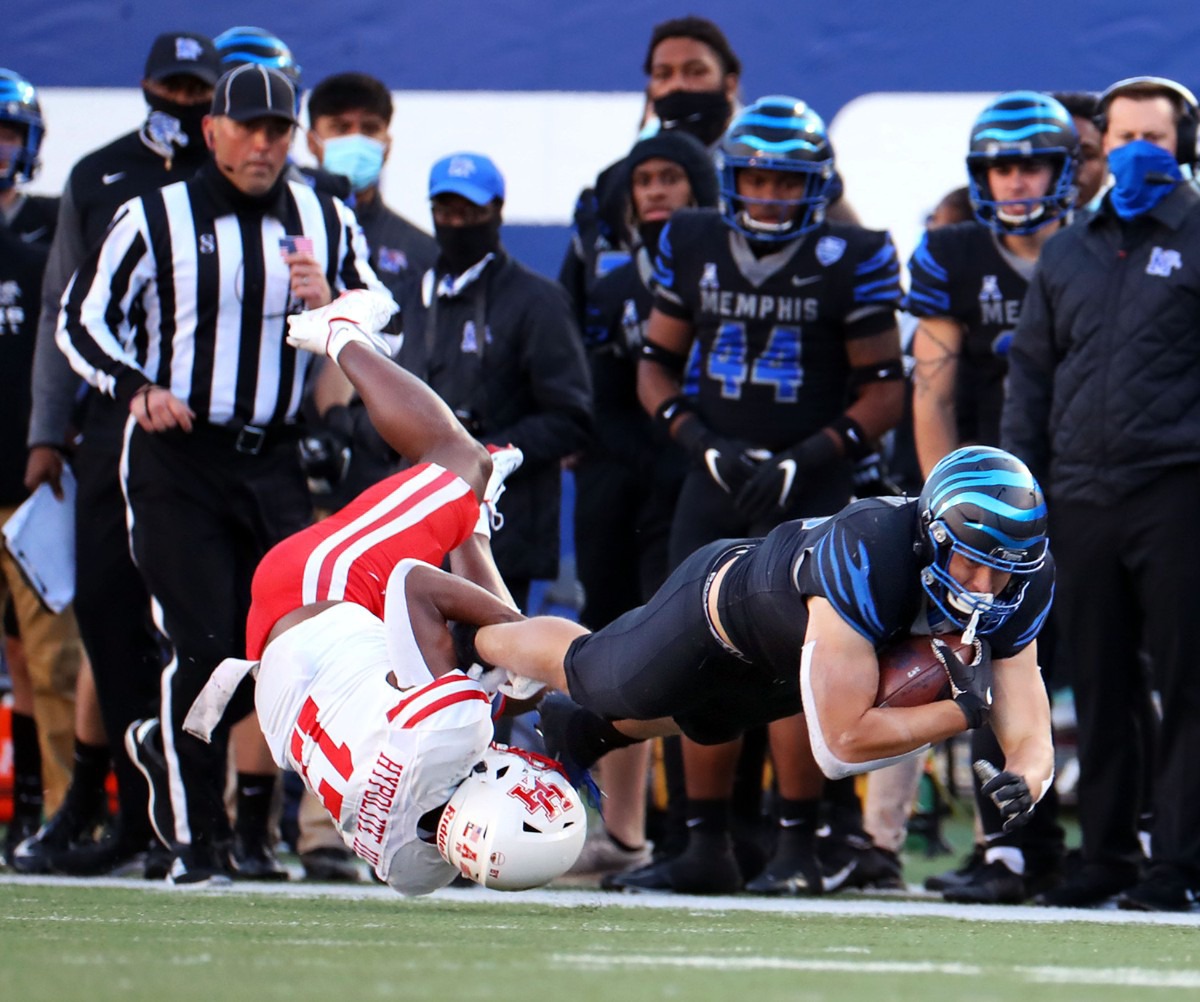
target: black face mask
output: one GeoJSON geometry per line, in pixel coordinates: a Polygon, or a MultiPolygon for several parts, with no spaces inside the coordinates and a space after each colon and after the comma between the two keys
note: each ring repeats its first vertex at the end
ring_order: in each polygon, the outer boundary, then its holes
{"type": "Polygon", "coordinates": [[[464,226],[448,226],[435,224],[435,234],[440,250],[440,262],[450,274],[459,275],[477,263],[489,253],[497,251],[500,246],[499,232],[501,220],[497,217],[483,223],[464,226]]]}
{"type": "Polygon", "coordinates": [[[732,112],[731,102],[723,91],[675,91],[654,101],[654,110],[664,130],[676,129],[691,134],[707,146],[714,144],[724,132],[732,112]]]}
{"type": "Polygon", "coordinates": [[[210,112],[210,106],[208,101],[192,104],[183,104],[161,97],[143,89],[146,102],[153,113],[168,116],[178,122],[178,130],[171,129],[170,123],[151,122],[152,137],[170,143],[176,147],[183,150],[190,156],[199,156],[206,148],[201,120],[210,112]],[[186,144],[179,143],[178,135],[186,136],[186,144]]]}
{"type": "Polygon", "coordinates": [[[663,220],[638,223],[637,228],[643,248],[644,246],[653,260],[657,255],[660,237],[669,220],[663,220]]]}

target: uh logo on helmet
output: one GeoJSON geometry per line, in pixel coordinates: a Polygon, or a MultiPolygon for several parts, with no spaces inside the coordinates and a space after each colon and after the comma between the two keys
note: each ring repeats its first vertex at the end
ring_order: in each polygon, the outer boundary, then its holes
{"type": "Polygon", "coordinates": [[[920,523],[931,562],[921,572],[922,587],[942,615],[964,630],[974,623],[974,632],[987,635],[997,629],[1018,609],[1031,575],[1043,566],[1048,550],[1048,513],[1043,493],[1028,467],[1014,456],[998,448],[971,445],[950,452],[932,469],[919,498],[920,523]],[[969,591],[949,573],[950,558],[956,553],[987,567],[1012,575],[1008,585],[997,595],[969,591]]]}
{"type": "Polygon", "coordinates": [[[760,99],[734,116],[714,156],[720,182],[721,211],[730,226],[754,241],[783,242],[796,239],[820,225],[836,181],[833,151],[823,119],[803,101],[788,96],[768,96],[760,99]],[[803,189],[800,198],[784,201],[749,197],[738,194],[738,172],[748,168],[790,173],[804,177],[803,189]],[[755,206],[769,207],[778,217],[778,222],[756,218],[755,206]]]}
{"type": "Polygon", "coordinates": [[[0,124],[20,133],[22,137],[19,146],[0,141],[0,190],[8,190],[18,184],[26,183],[34,177],[39,165],[38,157],[45,130],[43,117],[35,88],[27,80],[10,70],[0,68],[0,124]]]}
{"type": "Polygon", "coordinates": [[[1079,137],[1070,113],[1060,102],[1050,96],[1030,91],[1015,91],[1001,95],[986,106],[972,126],[969,149],[966,159],[971,203],[978,220],[999,234],[1028,234],[1060,219],[1072,209],[1076,196],[1075,180],[1079,157],[1079,137]],[[1053,169],[1045,195],[1017,200],[1002,201],[995,198],[988,179],[989,168],[1024,161],[1045,162],[1053,169]]]}
{"type": "Polygon", "coordinates": [[[486,887],[502,890],[522,890],[540,886],[565,872],[578,858],[586,837],[586,813],[578,793],[553,761],[523,750],[493,744],[482,760],[456,790],[444,810],[436,832],[437,848],[443,857],[469,879],[486,887]]]}

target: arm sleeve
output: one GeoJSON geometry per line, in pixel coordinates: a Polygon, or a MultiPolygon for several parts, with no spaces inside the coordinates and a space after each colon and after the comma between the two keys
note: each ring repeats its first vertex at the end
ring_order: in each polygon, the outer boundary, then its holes
{"type": "Polygon", "coordinates": [[[72,194],[72,189],[69,183],[60,202],[55,236],[51,245],[42,287],[42,296],[32,372],[32,405],[27,442],[28,446],[45,445],[61,446],[66,444],[67,429],[77,392],[82,382],[55,341],[61,301],[73,273],[86,254],[82,222],[72,194]]]}
{"type": "Polygon", "coordinates": [[[1045,285],[1044,272],[1040,264],[1035,270],[1024,300],[1009,355],[1008,387],[1001,419],[1001,446],[1025,462],[1039,482],[1045,486],[1048,482],[1050,455],[1049,427],[1055,363],[1053,317],[1045,285]]]}
{"type": "Polygon", "coordinates": [[[85,258],[65,291],[56,334],[57,343],[75,371],[101,392],[128,404],[138,388],[152,381],[141,369],[132,350],[132,334],[128,319],[131,304],[154,279],[154,265],[143,207],[139,198],[119,209],[104,240],[98,248],[85,258]]]}

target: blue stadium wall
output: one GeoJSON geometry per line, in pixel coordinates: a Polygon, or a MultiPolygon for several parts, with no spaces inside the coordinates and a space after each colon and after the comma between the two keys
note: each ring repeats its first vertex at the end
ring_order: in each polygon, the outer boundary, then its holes
{"type": "MultiPolygon", "coordinates": [[[[803,96],[829,119],[860,94],[896,92],[991,92],[1015,88],[1096,90],[1125,75],[1156,72],[1194,85],[1200,76],[1194,68],[1200,47],[1200,8],[1157,0],[1093,0],[1089,5],[1021,0],[990,4],[930,0],[917,4],[858,0],[746,4],[743,0],[697,0],[676,4],[630,0],[586,3],[543,0],[372,3],[358,0],[336,3],[210,0],[202,5],[142,0],[57,0],[49,4],[23,4],[19,16],[7,17],[0,49],[0,65],[19,70],[43,87],[126,87],[135,84],[150,39],[161,30],[193,29],[215,34],[237,23],[268,27],[290,43],[310,84],[331,73],[356,67],[380,76],[393,90],[448,91],[601,92],[634,91],[642,84],[641,65],[650,28],[656,21],[694,11],[721,23],[745,63],[744,94],[787,93],[803,96]]],[[[566,235],[562,226],[516,226],[507,235],[509,246],[544,270],[553,271],[566,235]]]]}

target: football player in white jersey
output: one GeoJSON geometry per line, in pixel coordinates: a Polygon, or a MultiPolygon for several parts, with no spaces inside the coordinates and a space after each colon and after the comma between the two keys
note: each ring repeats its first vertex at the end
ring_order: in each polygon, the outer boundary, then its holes
{"type": "MultiPolygon", "coordinates": [[[[570,868],[585,841],[586,819],[579,795],[552,760],[492,743],[492,696],[462,670],[448,622],[478,626],[521,619],[490,557],[489,524],[502,480],[520,461],[519,449],[488,451],[469,436],[446,405],[424,384],[389,361],[373,333],[385,322],[369,293],[355,292],[324,308],[289,318],[289,343],[329,358],[348,376],[384,440],[416,465],[370,488],[339,512],[280,543],[264,558],[255,574],[247,631],[249,657],[258,659],[255,706],[275,762],[298,771],[332,816],[345,843],[401,894],[426,894],[450,882],[458,872],[485,886],[513,890],[540,885],[570,868]],[[453,569],[471,580],[438,569],[448,555],[453,569]]],[[[211,730],[252,662],[225,662],[188,716],[195,733],[211,730]]]]}

